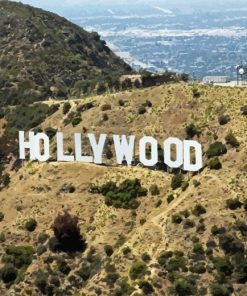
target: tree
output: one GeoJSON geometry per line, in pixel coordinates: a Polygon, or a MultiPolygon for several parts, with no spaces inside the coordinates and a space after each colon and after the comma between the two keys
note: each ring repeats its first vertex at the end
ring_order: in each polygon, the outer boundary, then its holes
{"type": "Polygon", "coordinates": [[[78,217],[72,216],[66,211],[62,214],[60,214],[56,217],[52,226],[53,231],[55,236],[59,243],[58,248],[59,249],[66,251],[81,251],[85,249],[86,244],[85,240],[80,233],[80,229],[78,225],[78,217]]]}

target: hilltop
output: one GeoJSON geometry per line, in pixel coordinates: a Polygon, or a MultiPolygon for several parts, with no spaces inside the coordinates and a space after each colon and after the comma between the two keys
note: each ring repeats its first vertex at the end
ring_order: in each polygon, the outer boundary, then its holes
{"type": "MultiPolygon", "coordinates": [[[[24,295],[121,295],[236,295],[245,296],[247,279],[247,223],[247,195],[246,170],[247,134],[246,102],[247,88],[230,88],[177,83],[98,96],[93,96],[86,99],[58,101],[51,100],[29,105],[1,109],[2,117],[0,125],[0,135],[6,142],[1,150],[3,157],[0,199],[1,205],[0,239],[2,278],[5,282],[1,281],[1,295],[24,295]],[[151,135],[161,142],[170,135],[181,139],[193,138],[203,145],[204,170],[197,174],[175,172],[169,173],[165,170],[152,170],[138,166],[116,166],[112,160],[114,151],[110,140],[105,149],[104,166],[79,163],[60,163],[52,160],[44,163],[26,161],[22,163],[18,161],[17,130],[31,130],[48,132],[52,143],[51,149],[55,154],[55,131],[64,131],[67,152],[72,154],[74,149],[71,135],[75,132],[80,132],[86,142],[86,133],[135,134],[138,139],[144,135],[151,135]],[[56,241],[52,227],[55,217],[67,209],[69,214],[78,218],[79,230],[85,240],[84,244],[85,250],[71,253],[61,248],[62,241],[56,241]],[[11,135],[11,146],[8,140],[11,135]]],[[[55,222],[57,229],[62,229],[65,222],[75,225],[66,215],[55,222]]]]}
{"type": "Polygon", "coordinates": [[[8,1],[0,1],[0,106],[7,105],[14,105],[33,102],[43,100],[49,97],[60,99],[64,99],[70,96],[80,96],[98,88],[101,82],[110,83],[114,83],[121,75],[131,73],[131,68],[111,51],[97,33],[89,33],[78,26],[59,16],[49,12],[20,3],[8,1]]]}

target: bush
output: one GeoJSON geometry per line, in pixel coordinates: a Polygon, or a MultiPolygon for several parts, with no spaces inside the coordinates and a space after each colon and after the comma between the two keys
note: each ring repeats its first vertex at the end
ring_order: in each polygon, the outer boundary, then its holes
{"type": "Polygon", "coordinates": [[[243,205],[246,212],[247,210],[247,199],[245,199],[243,203],[243,205]]]}
{"type": "Polygon", "coordinates": [[[49,235],[43,232],[44,233],[40,233],[38,237],[38,242],[42,244],[43,243],[44,243],[48,240],[49,236],[49,235]]]}
{"type": "Polygon", "coordinates": [[[25,225],[25,229],[29,231],[30,232],[32,232],[36,229],[37,225],[37,221],[35,219],[31,218],[30,219],[26,221],[25,225]]]}
{"type": "Polygon", "coordinates": [[[179,173],[179,174],[174,175],[171,182],[171,186],[173,190],[174,190],[181,187],[184,181],[184,177],[183,174],[179,173]]]}
{"type": "Polygon", "coordinates": [[[103,104],[101,107],[101,111],[106,111],[111,110],[111,105],[109,104],[103,104]]]}
{"type": "Polygon", "coordinates": [[[205,207],[200,204],[197,204],[192,211],[192,214],[196,216],[198,216],[202,215],[206,213],[206,211],[205,207]]]}
{"type": "Polygon", "coordinates": [[[154,184],[150,186],[149,190],[152,196],[155,196],[160,194],[160,192],[159,187],[155,184],[154,184]]]}
{"type": "Polygon", "coordinates": [[[171,193],[167,198],[167,202],[168,204],[172,202],[174,199],[174,197],[171,193]]]}
{"type": "Polygon", "coordinates": [[[1,211],[0,213],[0,222],[3,221],[4,217],[4,215],[1,211]]]}
{"type": "Polygon", "coordinates": [[[6,284],[14,281],[17,277],[18,272],[16,268],[15,268],[13,264],[6,264],[1,270],[1,277],[4,283],[6,283],[6,284]]]}
{"type": "Polygon", "coordinates": [[[118,187],[116,183],[110,181],[100,187],[94,186],[93,191],[92,189],[90,190],[94,193],[99,193],[103,194],[106,198],[105,197],[105,202],[107,206],[112,206],[116,208],[132,209],[136,209],[139,205],[139,201],[136,199],[139,197],[148,195],[147,194],[147,190],[141,186],[140,181],[137,179],[132,180],[126,179],[126,180],[122,182],[118,187]]]}
{"type": "Polygon", "coordinates": [[[3,260],[4,262],[13,264],[17,269],[24,268],[28,267],[31,263],[33,259],[34,250],[33,249],[31,246],[11,246],[6,249],[6,255],[4,255],[3,260]]]}
{"type": "Polygon", "coordinates": [[[156,209],[157,208],[161,206],[162,202],[162,200],[161,199],[157,200],[157,202],[155,204],[156,209]]]}
{"type": "Polygon", "coordinates": [[[64,259],[59,257],[57,261],[57,266],[59,271],[64,274],[68,275],[71,270],[70,266],[67,263],[64,259]]]}
{"type": "Polygon", "coordinates": [[[185,129],[186,133],[189,138],[193,138],[195,136],[200,136],[201,132],[199,128],[197,127],[192,123],[193,124],[188,125],[185,129]]]}
{"type": "Polygon", "coordinates": [[[148,262],[152,259],[151,258],[149,254],[145,252],[146,253],[143,253],[141,257],[144,262],[148,262]]]}
{"type": "Polygon", "coordinates": [[[228,123],[228,121],[229,123],[231,119],[229,115],[221,115],[220,117],[219,115],[218,121],[220,125],[224,125],[228,123]]]}
{"type": "Polygon", "coordinates": [[[70,103],[69,102],[65,102],[63,106],[63,113],[64,115],[68,113],[70,111],[71,107],[70,103]]]}
{"type": "Polygon", "coordinates": [[[209,158],[210,158],[222,155],[226,153],[227,153],[227,149],[225,145],[221,142],[214,142],[214,143],[210,145],[206,153],[208,157],[209,158]]]}
{"type": "Polygon", "coordinates": [[[81,120],[82,121],[81,117],[75,117],[74,119],[73,117],[71,124],[72,122],[73,127],[78,126],[76,125],[80,124],[81,120]]]}
{"type": "Polygon", "coordinates": [[[11,180],[10,175],[7,173],[3,175],[0,180],[0,184],[3,184],[4,187],[6,187],[10,184],[11,180]]]}
{"type": "Polygon", "coordinates": [[[184,229],[191,228],[193,228],[195,225],[194,221],[190,220],[191,219],[187,219],[185,220],[183,226],[184,224],[183,228],[184,226],[184,229]]]}
{"type": "Polygon", "coordinates": [[[237,139],[231,131],[230,134],[229,132],[225,138],[226,142],[226,143],[235,148],[239,147],[240,144],[239,143],[237,139]]]}
{"type": "Polygon", "coordinates": [[[194,295],[195,290],[194,286],[186,279],[184,278],[180,278],[176,280],[174,284],[174,288],[178,296],[185,296],[194,295]]]}
{"type": "Polygon", "coordinates": [[[141,280],[143,281],[139,281],[138,284],[139,288],[142,289],[143,293],[146,295],[147,295],[154,292],[154,290],[151,284],[145,280],[141,280]]]}
{"type": "Polygon", "coordinates": [[[213,283],[211,286],[211,290],[212,296],[230,296],[232,294],[224,285],[216,283],[213,283]]]}
{"type": "Polygon", "coordinates": [[[44,294],[46,294],[46,290],[48,285],[48,275],[42,270],[38,270],[37,275],[36,273],[35,286],[44,294]]]}
{"type": "Polygon", "coordinates": [[[229,199],[226,201],[226,205],[227,207],[228,208],[232,210],[237,210],[237,209],[242,207],[242,203],[240,202],[238,198],[234,198],[236,199],[229,199]]]}
{"type": "Polygon", "coordinates": [[[197,243],[195,244],[194,244],[193,248],[193,252],[197,254],[204,254],[205,252],[203,247],[201,243],[197,243]]]}
{"type": "Polygon", "coordinates": [[[173,252],[171,251],[164,251],[164,253],[163,251],[157,259],[158,263],[162,266],[165,267],[166,264],[169,258],[171,258],[173,256],[173,252]]]}
{"type": "Polygon", "coordinates": [[[145,275],[146,271],[147,271],[147,267],[145,263],[141,261],[137,261],[135,262],[134,262],[130,269],[129,274],[130,278],[133,280],[135,280],[145,275]]]}
{"type": "Polygon", "coordinates": [[[113,253],[114,251],[111,245],[105,245],[104,248],[104,250],[107,256],[110,257],[113,253]]]}
{"type": "Polygon", "coordinates": [[[172,223],[176,224],[180,224],[182,221],[183,220],[181,216],[177,214],[176,214],[172,216],[172,223]]]}
{"type": "Polygon", "coordinates": [[[65,211],[64,213],[57,216],[54,221],[52,228],[54,232],[54,234],[59,243],[59,244],[58,248],[65,251],[83,251],[86,245],[85,239],[81,236],[80,231],[78,224],[78,218],[74,216],[72,216],[67,212],[65,211]]]}
{"type": "Polygon", "coordinates": [[[140,106],[138,109],[138,114],[141,115],[145,114],[146,112],[146,108],[144,106],[140,106]]]}
{"type": "Polygon", "coordinates": [[[211,170],[220,170],[222,167],[222,165],[218,157],[216,157],[210,160],[208,165],[211,170]]]}
{"type": "Polygon", "coordinates": [[[219,244],[220,248],[224,250],[225,253],[230,254],[243,253],[245,248],[244,247],[243,243],[236,237],[231,234],[221,234],[219,237],[219,244]]]}
{"type": "Polygon", "coordinates": [[[212,225],[211,232],[213,235],[216,235],[225,233],[226,229],[223,227],[218,228],[215,224],[213,227],[212,225]]]}
{"type": "Polygon", "coordinates": [[[126,256],[131,253],[131,251],[130,247],[127,246],[123,248],[122,251],[125,256],[126,256]]]}
{"type": "Polygon", "coordinates": [[[51,127],[49,127],[45,129],[45,131],[46,135],[50,138],[48,139],[51,139],[56,135],[57,131],[58,130],[51,127]]]}
{"type": "Polygon", "coordinates": [[[83,281],[87,281],[90,278],[91,274],[91,269],[90,265],[85,265],[84,263],[80,269],[76,271],[76,274],[80,276],[83,280],[83,281]]]}
{"type": "Polygon", "coordinates": [[[206,272],[206,270],[205,263],[203,262],[198,262],[194,264],[192,268],[192,272],[195,273],[202,274],[206,272]]]}

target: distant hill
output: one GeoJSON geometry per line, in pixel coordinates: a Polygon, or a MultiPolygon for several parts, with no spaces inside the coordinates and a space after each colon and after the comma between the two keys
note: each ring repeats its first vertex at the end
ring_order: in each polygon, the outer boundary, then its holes
{"type": "Polygon", "coordinates": [[[111,51],[106,45],[105,41],[100,40],[100,36],[96,33],[89,33],[78,26],[59,16],[49,12],[19,3],[6,1],[0,1],[0,105],[27,103],[43,100],[49,97],[54,97],[59,99],[71,96],[79,96],[84,93],[90,92],[91,89],[95,89],[101,80],[111,81],[118,78],[121,75],[131,72],[131,68],[111,51]]]}

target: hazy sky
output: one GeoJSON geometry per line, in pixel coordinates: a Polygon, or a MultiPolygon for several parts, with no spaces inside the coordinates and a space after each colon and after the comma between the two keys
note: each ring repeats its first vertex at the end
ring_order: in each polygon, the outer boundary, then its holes
{"type": "MultiPolygon", "coordinates": [[[[220,7],[218,6],[227,7],[225,6],[234,8],[235,6],[246,8],[247,6],[247,0],[216,0],[218,1],[212,0],[203,1],[201,0],[117,0],[117,4],[129,4],[129,5],[133,4],[144,3],[152,5],[160,5],[164,8],[169,7],[194,7],[203,9],[204,8],[214,8],[216,9],[220,7]]],[[[52,7],[82,5],[90,5],[95,4],[112,5],[116,6],[116,0],[93,0],[95,1],[89,0],[24,0],[20,2],[31,4],[35,6],[44,7],[52,7]]]]}

